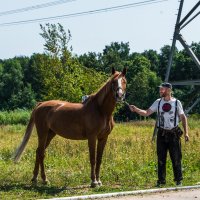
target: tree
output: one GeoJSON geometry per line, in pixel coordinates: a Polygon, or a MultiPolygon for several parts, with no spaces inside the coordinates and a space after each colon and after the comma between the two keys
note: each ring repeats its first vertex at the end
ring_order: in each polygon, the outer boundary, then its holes
{"type": "Polygon", "coordinates": [[[20,108],[23,109],[27,109],[27,108],[29,109],[34,107],[36,103],[35,98],[35,94],[33,92],[30,84],[29,84],[23,88],[16,93],[17,94],[12,94],[8,102],[8,105],[9,109],[13,109],[12,110],[20,108]]]}
{"type": "Polygon", "coordinates": [[[68,37],[60,23],[59,25],[46,24],[46,27],[41,26],[42,31],[41,35],[45,40],[44,46],[46,47],[48,58],[44,64],[40,65],[42,77],[43,77],[42,82],[44,86],[44,90],[43,97],[44,100],[55,99],[60,99],[69,101],[74,102],[81,101],[81,96],[91,92],[96,89],[99,85],[104,76],[94,70],[90,70],[82,66],[77,58],[72,56],[71,52],[68,49],[68,43],[71,37],[70,31],[68,29],[68,37]]]}
{"type": "Polygon", "coordinates": [[[147,50],[142,53],[143,56],[147,58],[150,62],[150,70],[156,72],[156,74],[159,70],[160,62],[159,58],[159,54],[154,50],[150,49],[152,50],[147,50]]]}
{"type": "Polygon", "coordinates": [[[35,95],[36,101],[43,101],[43,98],[47,91],[45,90],[47,89],[45,85],[46,74],[51,73],[48,71],[52,69],[47,67],[47,66],[50,61],[49,60],[51,59],[50,56],[43,54],[34,54],[30,57],[28,65],[25,65],[23,71],[24,69],[24,79],[25,83],[30,84],[33,91],[34,91],[35,95]]]}
{"type": "MultiPolygon", "coordinates": [[[[158,74],[161,78],[163,80],[165,79],[165,75],[167,70],[169,57],[171,48],[169,45],[165,45],[165,46],[161,48],[161,52],[159,56],[160,64],[158,70],[159,68],[158,73],[158,74]]],[[[175,58],[178,50],[175,48],[174,54],[174,58],[175,58]]],[[[173,61],[171,69],[172,68],[174,67],[174,62],[173,61]]],[[[172,74],[173,73],[170,73],[170,79],[172,74]]]]}
{"type": "Polygon", "coordinates": [[[0,98],[1,100],[0,105],[0,109],[5,109],[5,110],[9,109],[22,108],[31,108],[35,102],[34,99],[34,94],[32,90],[30,85],[24,85],[23,81],[23,77],[22,68],[18,60],[16,59],[8,59],[10,60],[5,60],[1,68],[0,81],[1,79],[0,90],[0,98]]]}
{"type": "Polygon", "coordinates": [[[129,43],[125,43],[121,42],[122,43],[114,42],[110,45],[105,47],[101,56],[101,59],[103,64],[104,72],[109,73],[112,67],[116,67],[114,68],[120,71],[125,67],[126,67],[128,59],[129,59],[129,51],[130,53],[129,43]]]}
{"type": "Polygon", "coordinates": [[[101,59],[101,55],[99,52],[98,54],[94,52],[89,52],[89,53],[81,55],[78,58],[79,62],[84,66],[88,68],[91,68],[96,70],[97,71],[104,71],[103,65],[101,59]]]}
{"type": "MultiPolygon", "coordinates": [[[[50,24],[48,23],[44,26],[40,24],[40,27],[42,31],[40,34],[43,38],[45,41],[44,47],[45,47],[46,52],[52,56],[53,57],[60,57],[65,63],[66,55],[70,54],[69,53],[68,44],[71,39],[71,34],[69,29],[68,31],[68,35],[65,31],[63,27],[59,22],[56,26],[56,24],[50,24]]],[[[72,48],[69,49],[72,50],[72,48]]]]}

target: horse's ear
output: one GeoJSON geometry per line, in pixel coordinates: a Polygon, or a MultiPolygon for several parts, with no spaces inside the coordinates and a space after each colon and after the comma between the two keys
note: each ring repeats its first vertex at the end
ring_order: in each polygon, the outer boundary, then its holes
{"type": "Polygon", "coordinates": [[[112,75],[115,74],[115,69],[116,68],[112,67],[112,75]]]}
{"type": "Polygon", "coordinates": [[[127,68],[125,66],[122,72],[122,76],[123,74],[125,76],[127,72],[127,68]]]}

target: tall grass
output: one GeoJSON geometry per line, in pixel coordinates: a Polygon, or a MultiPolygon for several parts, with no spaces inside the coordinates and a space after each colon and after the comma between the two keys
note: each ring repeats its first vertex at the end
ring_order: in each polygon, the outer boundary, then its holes
{"type": "Polygon", "coordinates": [[[0,111],[0,125],[10,125],[21,124],[26,125],[30,117],[30,113],[32,113],[28,110],[24,110],[19,109],[12,111],[0,111]]]}
{"type": "MultiPolygon", "coordinates": [[[[90,178],[90,168],[87,141],[77,141],[67,140],[58,136],[54,139],[47,150],[45,162],[47,176],[51,183],[47,186],[43,186],[40,181],[38,186],[31,186],[30,182],[34,165],[35,157],[35,152],[37,145],[37,138],[35,130],[31,138],[19,164],[14,164],[11,159],[12,154],[21,141],[26,127],[22,125],[8,126],[2,126],[0,130],[0,195],[1,199],[33,199],[88,194],[95,193],[119,191],[141,189],[154,187],[157,179],[157,168],[156,147],[155,143],[151,143],[151,139],[154,125],[154,121],[146,121],[144,122],[134,122],[121,124],[117,124],[109,137],[107,145],[104,154],[101,173],[101,179],[103,183],[103,187],[93,189],[89,188],[90,178]]],[[[189,121],[190,129],[190,142],[186,144],[182,141],[184,185],[193,185],[200,181],[200,159],[199,155],[200,141],[200,120],[191,120],[189,121]]],[[[167,186],[174,186],[171,161],[168,158],[167,165],[167,186]]]]}

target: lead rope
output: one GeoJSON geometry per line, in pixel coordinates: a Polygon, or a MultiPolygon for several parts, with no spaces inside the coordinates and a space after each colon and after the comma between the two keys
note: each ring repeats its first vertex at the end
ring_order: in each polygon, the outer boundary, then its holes
{"type": "Polygon", "coordinates": [[[128,106],[129,106],[129,103],[127,101],[123,100],[122,99],[122,103],[123,103],[128,106]]]}

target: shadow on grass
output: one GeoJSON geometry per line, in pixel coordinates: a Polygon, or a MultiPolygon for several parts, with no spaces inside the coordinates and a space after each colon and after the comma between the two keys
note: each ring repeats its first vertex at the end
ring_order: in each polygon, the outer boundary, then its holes
{"type": "Polygon", "coordinates": [[[57,195],[62,192],[65,191],[71,191],[78,190],[89,189],[90,187],[89,185],[85,185],[74,187],[68,187],[66,186],[62,187],[58,187],[49,185],[43,186],[45,185],[36,185],[38,186],[23,184],[6,184],[4,185],[0,185],[0,191],[3,192],[8,192],[21,190],[35,192],[40,193],[42,195],[48,195],[52,196],[57,195]]]}

